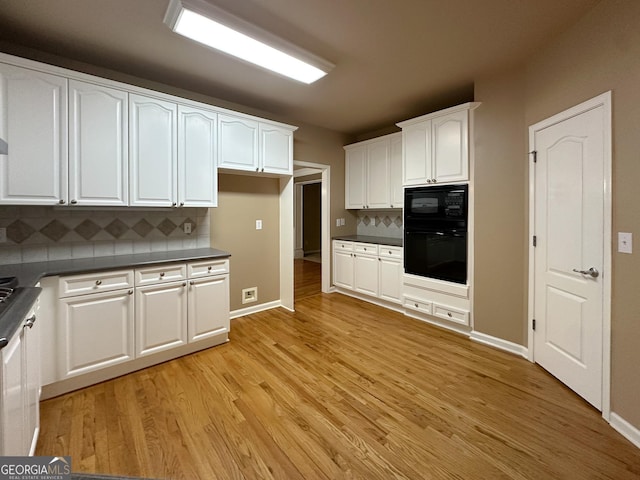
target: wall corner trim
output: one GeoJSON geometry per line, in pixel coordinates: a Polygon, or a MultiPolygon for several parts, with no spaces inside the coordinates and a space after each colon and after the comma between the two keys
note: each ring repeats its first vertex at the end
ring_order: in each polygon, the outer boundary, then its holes
{"type": "Polygon", "coordinates": [[[471,340],[511,353],[515,354],[528,360],[528,351],[527,347],[505,340],[473,330],[469,336],[471,340]]]}
{"type": "Polygon", "coordinates": [[[609,421],[612,428],[614,429],[637,447],[640,448],[640,429],[636,427],[614,412],[611,412],[609,421]]]}

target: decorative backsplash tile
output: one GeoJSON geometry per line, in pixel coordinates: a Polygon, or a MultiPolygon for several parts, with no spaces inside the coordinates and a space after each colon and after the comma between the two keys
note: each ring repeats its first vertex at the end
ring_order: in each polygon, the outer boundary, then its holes
{"type": "Polygon", "coordinates": [[[70,210],[51,207],[15,206],[0,207],[0,227],[6,228],[7,242],[0,245],[0,260],[1,264],[78,258],[119,254],[124,254],[206,247],[210,247],[209,214],[208,208],[186,208],[171,210],[70,210]],[[184,234],[184,223],[192,223],[192,234],[184,234]]]}
{"type": "Polygon", "coordinates": [[[402,238],[403,234],[403,221],[401,212],[395,211],[378,211],[369,210],[365,211],[359,211],[357,219],[357,235],[378,236],[396,238],[402,238]]]}

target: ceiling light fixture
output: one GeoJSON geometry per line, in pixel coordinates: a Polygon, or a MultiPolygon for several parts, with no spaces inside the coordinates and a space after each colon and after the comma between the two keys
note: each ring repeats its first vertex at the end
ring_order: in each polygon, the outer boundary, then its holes
{"type": "Polygon", "coordinates": [[[173,31],[208,46],[280,74],[307,84],[312,83],[326,75],[334,66],[328,62],[281,39],[202,0],[170,0],[164,21],[173,31]]]}

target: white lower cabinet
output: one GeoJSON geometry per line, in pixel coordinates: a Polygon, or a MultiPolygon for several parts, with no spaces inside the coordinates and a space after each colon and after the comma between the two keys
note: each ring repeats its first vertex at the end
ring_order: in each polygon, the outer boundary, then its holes
{"type": "Polygon", "coordinates": [[[31,311],[20,330],[16,332],[9,342],[0,352],[1,363],[0,380],[0,392],[2,396],[0,400],[0,456],[26,456],[34,453],[39,431],[40,369],[39,346],[39,328],[34,311],[31,311]]]}
{"type": "Polygon", "coordinates": [[[133,340],[134,336],[134,305],[132,284],[131,288],[105,292],[61,298],[59,314],[60,326],[60,368],[63,378],[67,378],[126,362],[134,358],[133,340]]]}
{"type": "Polygon", "coordinates": [[[367,243],[333,240],[333,282],[335,286],[394,303],[401,303],[402,299],[401,291],[402,281],[402,247],[379,245],[367,243]]]}
{"type": "Polygon", "coordinates": [[[176,282],[156,284],[136,288],[135,293],[136,357],[141,357],[177,347],[187,343],[187,297],[186,280],[176,282]]]}
{"type": "Polygon", "coordinates": [[[48,346],[44,352],[45,384],[53,396],[172,358],[226,342],[230,324],[229,297],[229,259],[219,258],[189,262],[174,262],[133,269],[107,271],[61,277],[53,281],[44,281],[43,297],[57,303],[58,316],[49,320],[48,334],[56,333],[58,340],[56,347],[48,346]],[[74,381],[68,385],[54,386],[66,380],[74,381]],[[47,362],[56,363],[56,368],[47,367],[47,362]]]}

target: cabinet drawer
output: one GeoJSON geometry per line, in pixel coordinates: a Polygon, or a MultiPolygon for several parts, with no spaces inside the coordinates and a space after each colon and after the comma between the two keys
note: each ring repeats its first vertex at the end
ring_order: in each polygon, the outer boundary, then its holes
{"type": "Polygon", "coordinates": [[[133,270],[118,270],[116,271],[98,272],[94,273],[60,277],[58,289],[60,298],[104,291],[110,291],[132,287],[134,284],[133,270]]]}
{"type": "Polygon", "coordinates": [[[189,278],[197,278],[207,276],[221,275],[229,273],[229,259],[213,259],[209,260],[188,263],[187,268],[189,278]]]}
{"type": "Polygon", "coordinates": [[[343,251],[352,252],[354,247],[354,243],[347,241],[334,241],[333,244],[334,251],[343,251]]]}
{"type": "Polygon", "coordinates": [[[433,315],[437,317],[441,318],[458,323],[464,325],[468,325],[469,321],[469,312],[467,311],[455,309],[450,307],[437,304],[433,304],[433,315]]]}
{"type": "Polygon", "coordinates": [[[432,314],[432,310],[433,306],[432,303],[414,299],[409,297],[404,297],[403,306],[406,308],[418,311],[422,313],[428,314],[432,314]]]}
{"type": "Polygon", "coordinates": [[[403,255],[403,248],[401,247],[390,246],[384,245],[379,245],[379,257],[402,259],[403,255]]]}
{"type": "Polygon", "coordinates": [[[157,266],[139,269],[135,269],[135,282],[136,286],[182,280],[187,278],[186,271],[186,264],[182,263],[174,263],[170,264],[165,264],[157,266]]]}
{"type": "Polygon", "coordinates": [[[378,245],[374,244],[365,243],[361,243],[357,242],[359,243],[354,243],[354,252],[360,254],[374,255],[377,256],[378,254],[378,245]]]}

